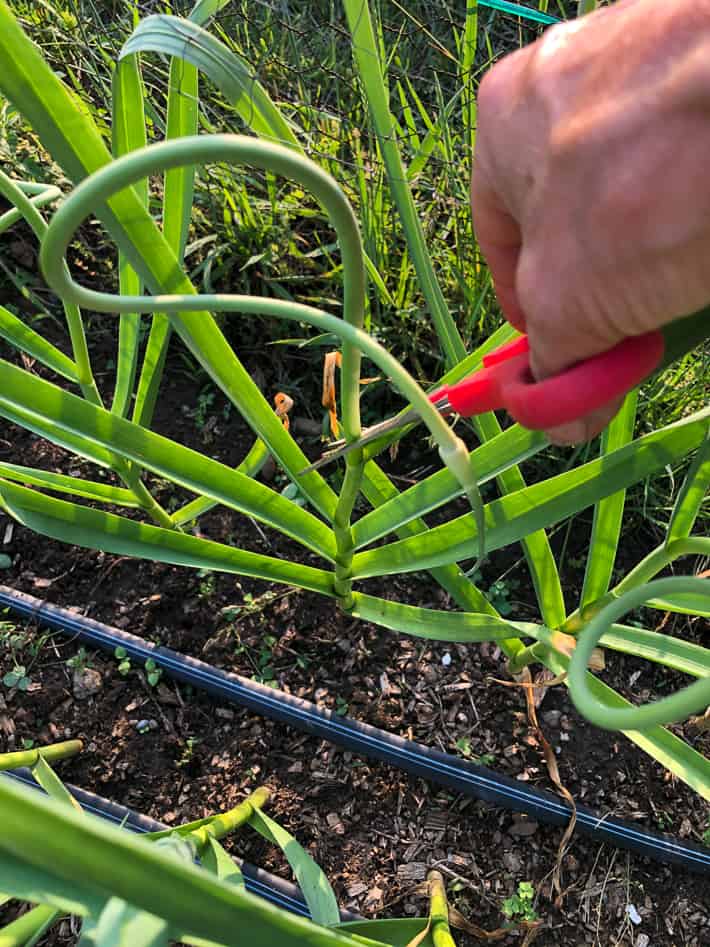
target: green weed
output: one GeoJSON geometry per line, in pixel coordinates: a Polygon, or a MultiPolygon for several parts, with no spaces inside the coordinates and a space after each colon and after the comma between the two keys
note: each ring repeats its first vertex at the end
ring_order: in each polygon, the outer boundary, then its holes
{"type": "Polygon", "coordinates": [[[535,892],[532,883],[528,881],[522,881],[518,883],[517,892],[504,900],[501,909],[504,916],[510,920],[516,920],[535,921],[539,919],[537,912],[534,907],[534,902],[535,892]]]}

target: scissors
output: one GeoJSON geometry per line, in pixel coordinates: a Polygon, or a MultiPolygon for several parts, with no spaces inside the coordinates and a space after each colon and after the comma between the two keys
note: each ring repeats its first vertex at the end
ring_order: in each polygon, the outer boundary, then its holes
{"type": "MultiPolygon", "coordinates": [[[[442,415],[457,415],[467,418],[493,410],[504,409],[524,427],[534,430],[546,430],[581,418],[624,395],[651,374],[662,363],[666,342],[661,331],[653,331],[641,335],[627,338],[609,350],[582,361],[556,375],[536,382],[531,372],[528,337],[523,335],[484,356],[483,367],[456,383],[439,387],[427,397],[442,415]]],[[[353,442],[338,441],[314,463],[301,472],[306,474],[401,427],[422,421],[419,413],[411,408],[396,416],[364,430],[359,438],[353,442]]]]}

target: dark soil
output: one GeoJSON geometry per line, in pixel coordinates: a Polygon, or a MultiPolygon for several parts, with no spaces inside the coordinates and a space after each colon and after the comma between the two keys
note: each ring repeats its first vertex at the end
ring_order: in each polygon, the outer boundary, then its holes
{"type": "MultiPolygon", "coordinates": [[[[522,880],[538,887],[537,910],[544,923],[536,944],[710,945],[710,884],[703,879],[575,837],[564,861],[565,898],[560,908],[551,903],[550,878],[562,832],[450,793],[231,706],[221,705],[166,680],[151,688],[141,667],[120,674],[117,660],[89,652],[84,663],[101,674],[101,691],[86,700],[77,698],[68,661],[78,654],[77,642],[31,627],[20,655],[32,681],[27,692],[0,690],[0,751],[77,736],[86,742],[83,755],[59,766],[62,778],[174,825],[229,807],[262,782],[273,789],[271,812],[306,846],[329,876],[341,904],[370,917],[419,913],[425,905],[415,891],[428,866],[437,865],[451,882],[451,901],[477,925],[494,930],[504,921],[500,906],[522,880]],[[633,905],[642,921],[633,925],[627,906],[633,905]]],[[[526,719],[524,692],[494,683],[508,675],[498,646],[445,646],[399,636],[342,615],[329,599],[248,580],[115,557],[47,540],[4,518],[0,534],[13,565],[1,578],[9,585],[366,721],[450,752],[481,758],[496,770],[541,787],[552,788],[540,746],[526,719]]],[[[542,727],[558,755],[561,778],[576,799],[599,811],[698,841],[708,827],[708,806],[621,735],[597,731],[578,717],[561,685],[546,692],[539,711],[542,727]]],[[[175,346],[159,405],[155,428],[229,463],[237,463],[249,445],[248,433],[218,395],[205,406],[205,384],[180,358],[175,346]]],[[[220,507],[200,519],[200,534],[254,550],[312,561],[316,557],[220,507]]],[[[8,424],[0,442],[0,459],[77,474],[91,466],[8,424]]],[[[501,576],[515,618],[535,618],[534,597],[519,548],[496,554],[484,567],[484,588],[501,576]]],[[[646,700],[676,684],[674,676],[625,657],[611,657],[604,677],[622,692],[646,700]]],[[[578,587],[591,517],[584,516],[552,539],[566,563],[564,577],[570,601],[578,587]]],[[[446,595],[424,574],[387,580],[387,596],[414,603],[447,607],[446,595]]],[[[279,851],[246,830],[233,841],[235,852],[273,872],[289,875],[279,851]]],[[[416,435],[387,470],[407,482],[436,461],[416,435]]],[[[305,369],[303,362],[260,363],[246,351],[245,362],[274,391],[305,369]]],[[[638,520],[626,539],[625,554],[631,564],[651,547],[653,526],[638,520]]],[[[296,405],[295,429],[314,457],[321,448],[303,404],[318,404],[315,394],[296,405]]],[[[706,631],[699,622],[654,615],[656,624],[699,641],[706,631]]],[[[675,729],[704,753],[710,752],[710,737],[680,726],[675,729]]],[[[170,484],[152,484],[167,507],[181,499],[170,484]]],[[[64,944],[75,940],[67,921],[45,943],[64,944]]],[[[3,667],[13,660],[4,634],[3,667]]]]}

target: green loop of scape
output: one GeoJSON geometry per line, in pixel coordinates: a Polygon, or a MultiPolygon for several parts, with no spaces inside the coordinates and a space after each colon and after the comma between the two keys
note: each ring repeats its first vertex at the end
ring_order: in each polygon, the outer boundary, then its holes
{"type": "MultiPolygon", "coordinates": [[[[197,301],[205,310],[273,316],[290,321],[301,321],[337,335],[348,346],[366,354],[391,381],[418,412],[437,444],[443,460],[459,482],[472,507],[478,527],[482,551],[484,539],[482,503],[466,446],[448,425],[410,373],[371,336],[359,328],[364,294],[364,270],[362,245],[356,218],[340,186],[313,161],[283,146],[242,135],[222,134],[189,136],[153,144],[124,155],[94,172],[70,193],[53,216],[40,247],[40,266],[49,286],[63,299],[86,309],[111,313],[194,312],[197,301]],[[344,309],[345,319],[331,315],[309,305],[283,300],[234,294],[197,294],[118,295],[88,289],[73,281],[65,262],[66,252],[76,230],[95,208],[110,202],[112,196],[141,179],[175,167],[221,161],[244,164],[279,174],[308,188],[325,209],[337,235],[343,262],[345,290],[344,309]]],[[[347,440],[355,440],[361,432],[357,399],[351,396],[342,411],[347,440]]],[[[344,392],[356,393],[352,378],[344,384],[344,392]]],[[[140,259],[130,260],[140,271],[140,259]]],[[[122,249],[131,259],[130,247],[122,249]]]]}
{"type": "Polygon", "coordinates": [[[610,708],[593,696],[587,677],[587,667],[594,648],[611,625],[628,612],[652,599],[674,593],[699,593],[710,598],[710,581],[696,577],[669,577],[652,581],[627,592],[604,607],[589,623],[580,634],[569,666],[568,681],[571,697],[578,711],[591,722],[602,729],[639,731],[658,725],[665,725],[676,722],[702,710],[710,705],[710,677],[703,678],[667,697],[638,707],[610,708]]]}

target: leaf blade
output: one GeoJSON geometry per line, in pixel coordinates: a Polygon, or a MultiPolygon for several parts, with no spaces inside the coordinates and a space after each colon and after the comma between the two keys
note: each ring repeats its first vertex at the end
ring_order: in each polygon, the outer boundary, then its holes
{"type": "MultiPolygon", "coordinates": [[[[621,530],[626,491],[621,490],[602,499],[595,506],[592,530],[580,604],[580,609],[607,593],[611,581],[618,543],[621,530]]],[[[638,389],[627,395],[621,409],[602,434],[600,454],[603,457],[630,442],[632,438],[638,398],[638,389]]]]}
{"type": "Polygon", "coordinates": [[[309,909],[313,921],[325,927],[332,927],[340,925],[340,914],[334,893],[323,871],[292,835],[259,808],[254,808],[249,819],[249,824],[268,840],[277,845],[282,851],[290,864],[309,909]]]}
{"type": "Polygon", "coordinates": [[[250,552],[134,520],[55,499],[0,480],[0,496],[4,509],[20,522],[39,533],[70,543],[119,555],[126,555],[195,568],[229,572],[297,586],[332,596],[332,574],[315,568],[250,552]]]}
{"type": "Polygon", "coordinates": [[[25,352],[68,380],[78,384],[79,380],[78,372],[75,362],[4,307],[0,305],[0,336],[21,351],[25,352]]]}
{"type": "MultiPolygon", "coordinates": [[[[684,456],[704,441],[707,434],[709,408],[681,421],[640,438],[610,455],[505,496],[485,506],[487,551],[530,537],[532,531],[556,522],[585,508],[603,497],[632,484],[684,456]]],[[[448,561],[476,557],[477,540],[471,515],[467,514],[439,527],[429,530],[425,537],[416,537],[355,555],[353,566],[355,578],[362,578],[399,571],[413,571],[443,564],[448,561]]]]}
{"type": "Polygon", "coordinates": [[[101,464],[109,456],[118,455],[176,483],[272,525],[318,552],[333,556],[336,549],[332,531],[313,515],[264,485],[220,463],[87,402],[0,359],[0,378],[3,389],[0,393],[0,414],[9,417],[31,415],[33,429],[49,440],[76,449],[80,443],[83,455],[101,464]]]}
{"type": "Polygon", "coordinates": [[[302,150],[291,128],[270,98],[246,61],[205,30],[195,22],[166,14],[154,14],[142,20],[124,45],[120,56],[147,51],[158,52],[185,60],[207,75],[231,102],[244,122],[260,137],[302,150]]]}

